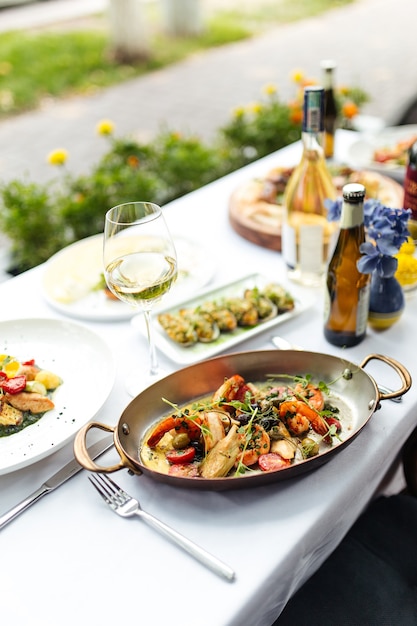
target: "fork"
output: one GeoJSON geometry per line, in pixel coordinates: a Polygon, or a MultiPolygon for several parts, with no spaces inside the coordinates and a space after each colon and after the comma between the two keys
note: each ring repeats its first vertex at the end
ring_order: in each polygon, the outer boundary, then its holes
{"type": "Polygon", "coordinates": [[[227,565],[155,517],[142,509],[138,501],[125,492],[124,490],[105,474],[98,473],[88,476],[89,480],[104,500],[112,510],[122,517],[131,517],[135,515],[141,518],[152,527],[158,531],[167,538],[172,540],[174,543],[217,574],[232,582],[235,578],[235,572],[227,565]]]}

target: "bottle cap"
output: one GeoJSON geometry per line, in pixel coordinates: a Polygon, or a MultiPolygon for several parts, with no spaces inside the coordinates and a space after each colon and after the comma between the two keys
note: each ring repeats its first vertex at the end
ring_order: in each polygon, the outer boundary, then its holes
{"type": "Polygon", "coordinates": [[[343,186],[343,199],[349,202],[358,203],[363,201],[365,197],[365,192],[366,194],[365,188],[362,184],[356,183],[349,183],[343,186]]]}
{"type": "Polygon", "coordinates": [[[320,64],[322,69],[329,72],[333,70],[337,67],[337,65],[335,61],[331,59],[324,59],[326,60],[322,60],[320,64]]]}

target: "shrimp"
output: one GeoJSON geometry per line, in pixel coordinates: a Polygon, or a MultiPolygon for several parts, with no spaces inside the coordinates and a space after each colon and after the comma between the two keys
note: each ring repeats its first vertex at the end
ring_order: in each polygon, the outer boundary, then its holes
{"type": "Polygon", "coordinates": [[[257,424],[255,424],[250,427],[250,438],[245,448],[247,433],[239,433],[240,445],[241,452],[239,455],[237,460],[246,466],[250,466],[256,464],[260,456],[269,452],[270,450],[270,437],[263,427],[257,424]]]}
{"type": "Polygon", "coordinates": [[[225,381],[213,395],[212,400],[215,403],[222,401],[229,402],[233,400],[244,401],[247,392],[253,394],[254,387],[247,385],[243,377],[239,375],[235,375],[225,380],[225,381]]]}
{"type": "Polygon", "coordinates": [[[311,383],[306,386],[300,383],[295,386],[294,391],[297,397],[302,397],[306,399],[307,403],[317,411],[323,410],[324,406],[324,398],[323,394],[320,389],[319,389],[311,383]]]}
{"type": "Polygon", "coordinates": [[[200,428],[202,421],[201,417],[195,416],[189,417],[184,415],[182,416],[171,416],[163,420],[157,425],[148,439],[147,444],[150,448],[154,448],[161,440],[163,436],[171,430],[175,430],[178,433],[187,433],[191,441],[199,438],[202,429],[200,428]]]}
{"type": "Polygon", "coordinates": [[[323,436],[327,435],[329,431],[328,425],[318,412],[302,401],[298,400],[290,400],[280,404],[280,417],[285,420],[288,427],[293,434],[299,435],[309,430],[310,424],[314,431],[323,436]]]}

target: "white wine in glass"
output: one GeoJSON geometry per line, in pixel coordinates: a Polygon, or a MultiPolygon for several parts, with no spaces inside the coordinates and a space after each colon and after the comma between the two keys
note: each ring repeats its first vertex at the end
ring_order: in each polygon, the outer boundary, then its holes
{"type": "Polygon", "coordinates": [[[165,374],[159,368],[153,337],[152,325],[150,317],[152,308],[170,289],[177,276],[177,261],[175,247],[167,226],[161,209],[158,205],[148,202],[130,202],[113,207],[106,214],[105,221],[103,254],[105,279],[110,290],[121,300],[142,310],[144,314],[149,342],[150,360],[149,367],[133,371],[126,381],[126,387],[129,394],[134,396],[165,374]]]}

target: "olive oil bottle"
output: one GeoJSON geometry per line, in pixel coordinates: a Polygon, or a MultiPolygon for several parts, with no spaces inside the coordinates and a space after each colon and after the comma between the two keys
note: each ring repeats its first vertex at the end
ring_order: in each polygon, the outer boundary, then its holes
{"type": "Polygon", "coordinates": [[[371,275],[361,273],[357,267],[357,262],[361,255],[360,245],[365,242],[365,234],[363,204],[365,196],[365,187],[360,184],[352,183],[344,186],[343,191],[343,201],[339,235],[333,255],[328,265],[325,295],[324,334],[327,341],[337,346],[349,347],[359,344],[364,338],[366,333],[369,305],[371,275]]]}
{"type": "Polygon", "coordinates": [[[336,227],[335,223],[327,221],[327,211],[325,207],[325,199],[336,199],[336,190],[326,163],[323,150],[323,132],[324,88],[316,86],[305,87],[302,135],[303,150],[301,160],[294,170],[286,187],[284,198],[284,209],[282,229],[282,254],[286,264],[289,278],[306,286],[317,286],[322,284],[327,264],[329,251],[333,242],[333,234],[336,227]]]}

